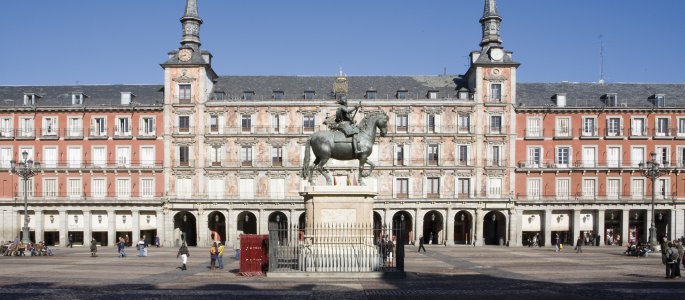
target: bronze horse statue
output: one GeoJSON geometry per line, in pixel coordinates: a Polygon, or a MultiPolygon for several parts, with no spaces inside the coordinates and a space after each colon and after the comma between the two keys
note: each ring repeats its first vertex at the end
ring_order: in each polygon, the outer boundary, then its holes
{"type": "Polygon", "coordinates": [[[359,184],[363,185],[363,178],[369,176],[376,165],[367,160],[373,151],[373,146],[376,136],[376,129],[379,129],[382,138],[387,134],[388,119],[388,115],[383,112],[371,112],[362,119],[359,124],[360,131],[357,135],[358,143],[364,143],[366,151],[359,153],[355,153],[355,149],[352,144],[352,137],[346,137],[344,133],[340,131],[320,131],[312,134],[306,144],[305,149],[302,177],[308,180],[310,184],[313,184],[313,173],[314,169],[318,170],[326,179],[327,185],[332,185],[331,177],[324,168],[329,159],[344,160],[353,160],[357,159],[359,162],[359,184]],[[310,165],[310,148],[316,157],[312,165],[310,165]],[[370,168],[368,173],[363,173],[365,164],[369,164],[370,168]]]}

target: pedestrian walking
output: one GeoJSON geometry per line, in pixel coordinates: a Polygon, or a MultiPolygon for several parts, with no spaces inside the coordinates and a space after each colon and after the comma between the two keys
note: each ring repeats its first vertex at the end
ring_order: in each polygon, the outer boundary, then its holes
{"type": "Polygon", "coordinates": [[[678,251],[677,249],[672,242],[669,242],[667,246],[666,253],[666,274],[665,278],[667,279],[671,279],[675,278],[676,274],[675,270],[676,271],[675,267],[676,263],[678,260],[678,251]]]}
{"type": "Polygon", "coordinates": [[[210,254],[210,270],[214,271],[216,269],[217,251],[217,244],[215,243],[213,243],[209,250],[210,254]]]}
{"type": "Polygon", "coordinates": [[[159,248],[160,246],[160,239],[158,235],[156,236],[155,237],[155,244],[156,248],[159,248]]]}
{"type": "Polygon", "coordinates": [[[560,239],[558,234],[555,234],[554,240],[555,248],[555,252],[557,252],[561,251],[562,247],[560,243],[560,239]]]}
{"type": "MultiPolygon", "coordinates": [[[[419,247],[418,252],[422,252],[421,251],[422,248],[425,254],[426,250],[424,246],[424,240],[423,236],[420,236],[419,239],[419,247]]],[[[475,247],[475,242],[474,245],[475,247]]]]}
{"type": "Polygon", "coordinates": [[[579,237],[576,242],[576,253],[582,253],[582,247],[584,242],[582,237],[579,237]]]}
{"type": "Polygon", "coordinates": [[[674,266],[674,270],[675,272],[674,277],[681,278],[681,274],[680,269],[681,271],[680,264],[684,262],[683,261],[684,249],[681,241],[679,240],[675,240],[674,243],[677,250],[677,254],[678,256],[674,266]]]}
{"type": "Polygon", "coordinates": [[[187,247],[185,243],[186,242],[184,242],[179,249],[177,256],[178,259],[180,256],[181,260],[182,266],[179,268],[183,271],[187,270],[186,263],[187,265],[188,258],[190,255],[187,247]]]}
{"type": "Polygon", "coordinates": [[[218,255],[217,260],[219,269],[224,269],[223,257],[224,251],[225,250],[224,246],[220,241],[218,244],[218,255]]]}
{"type": "Polygon", "coordinates": [[[74,235],[70,234],[68,236],[68,242],[67,247],[72,248],[73,248],[73,236],[74,235]]]}
{"type": "Polygon", "coordinates": [[[137,246],[139,252],[138,256],[140,257],[144,257],[145,255],[145,242],[144,237],[140,239],[137,245],[137,246]]]}
{"type": "Polygon", "coordinates": [[[125,257],[127,256],[125,252],[125,246],[126,246],[124,238],[120,237],[118,242],[117,245],[119,256],[121,258],[125,257]]]}
{"type": "Polygon", "coordinates": [[[91,257],[96,257],[97,249],[97,243],[96,239],[93,238],[91,241],[90,245],[91,257]]]}

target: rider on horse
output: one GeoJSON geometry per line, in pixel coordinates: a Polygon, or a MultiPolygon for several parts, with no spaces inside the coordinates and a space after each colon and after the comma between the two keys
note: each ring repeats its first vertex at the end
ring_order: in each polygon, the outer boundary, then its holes
{"type": "Polygon", "coordinates": [[[365,152],[367,149],[358,141],[357,134],[359,133],[359,129],[354,123],[354,117],[356,113],[360,107],[360,104],[356,105],[352,108],[347,106],[347,100],[344,96],[338,99],[338,104],[340,104],[336,111],[335,120],[335,124],[331,126],[331,129],[338,130],[344,133],[346,137],[352,137],[352,144],[355,149],[355,153],[357,154],[365,152]]]}

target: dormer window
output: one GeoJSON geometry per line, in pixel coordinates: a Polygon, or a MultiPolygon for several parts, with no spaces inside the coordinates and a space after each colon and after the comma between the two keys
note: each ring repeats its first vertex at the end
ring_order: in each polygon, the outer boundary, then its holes
{"type": "Polygon", "coordinates": [[[618,105],[618,103],[617,94],[613,93],[610,93],[605,95],[605,102],[608,107],[617,107],[618,105]]]}
{"type": "Polygon", "coordinates": [[[84,95],[81,93],[76,93],[72,94],[72,105],[82,105],[83,103],[83,99],[84,95]]]}
{"type": "Polygon", "coordinates": [[[566,94],[564,93],[558,93],[560,94],[556,94],[555,99],[556,97],[556,106],[559,107],[565,107],[566,105],[566,94]]]}
{"type": "Polygon", "coordinates": [[[366,93],[366,99],[377,99],[377,91],[375,90],[367,90],[366,93]]]}
{"type": "Polygon", "coordinates": [[[285,95],[284,91],[276,90],[277,91],[273,91],[273,99],[277,100],[281,100],[284,99],[285,95]]]}
{"type": "Polygon", "coordinates": [[[213,93],[213,100],[218,101],[223,101],[225,98],[225,93],[222,91],[217,91],[213,93]]]}
{"type": "Polygon", "coordinates": [[[438,91],[428,91],[427,96],[428,99],[437,99],[438,97],[438,91]]]}
{"type": "Polygon", "coordinates": [[[304,93],[304,99],[307,100],[313,100],[315,95],[315,91],[311,90],[306,90],[304,93]]]}
{"type": "Polygon", "coordinates": [[[132,96],[133,96],[131,92],[122,92],[121,95],[121,104],[124,105],[129,105],[131,101],[132,96]]]}
{"type": "Polygon", "coordinates": [[[407,97],[408,91],[406,90],[398,90],[396,95],[397,99],[406,99],[407,97]]]}
{"type": "Polygon", "coordinates": [[[658,94],[654,96],[655,101],[655,105],[658,107],[664,107],[666,106],[665,99],[665,95],[661,94],[658,94]]]}
{"type": "Polygon", "coordinates": [[[457,96],[459,100],[468,100],[469,98],[469,94],[468,90],[464,89],[463,89],[459,91],[457,96]]]}
{"type": "Polygon", "coordinates": [[[35,103],[36,95],[32,93],[26,93],[28,94],[24,94],[23,105],[27,106],[31,105],[35,105],[35,103]]]}
{"type": "Polygon", "coordinates": [[[243,96],[243,100],[253,100],[254,98],[255,92],[253,91],[244,91],[243,96]]]}

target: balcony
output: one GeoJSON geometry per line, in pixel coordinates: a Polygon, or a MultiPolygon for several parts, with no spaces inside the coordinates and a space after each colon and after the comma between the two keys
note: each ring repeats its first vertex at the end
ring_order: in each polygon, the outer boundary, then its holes
{"type": "Polygon", "coordinates": [[[580,139],[599,139],[599,131],[598,129],[593,127],[594,128],[583,128],[579,129],[579,133],[580,139]]]}
{"type": "Polygon", "coordinates": [[[657,129],[653,129],[653,139],[672,139],[677,136],[677,130],[674,128],[655,128],[657,129]]]}
{"type": "Polygon", "coordinates": [[[113,137],[115,139],[131,139],[133,138],[131,130],[131,127],[122,127],[116,126],[115,129],[113,137]]]}
{"type": "Polygon", "coordinates": [[[190,169],[195,167],[195,164],[193,160],[185,160],[183,161],[179,160],[175,160],[173,163],[173,167],[179,169],[190,169]]]}
{"type": "Polygon", "coordinates": [[[440,193],[434,193],[428,192],[426,196],[428,197],[426,198],[440,198],[440,193]]]}
{"type": "Polygon", "coordinates": [[[282,157],[273,157],[272,160],[272,166],[276,167],[280,167],[283,166],[283,161],[282,157]]]}
{"type": "Polygon", "coordinates": [[[138,136],[136,136],[137,139],[142,140],[153,140],[157,138],[156,128],[152,128],[151,130],[142,128],[139,131],[138,136]]]}
{"type": "Polygon", "coordinates": [[[195,134],[196,134],[195,129],[194,127],[187,127],[183,126],[185,127],[173,127],[172,130],[172,135],[177,136],[189,136],[195,134]]]}
{"type": "Polygon", "coordinates": [[[105,140],[109,138],[108,132],[107,128],[97,127],[90,127],[89,130],[89,140],[105,140]]]}
{"type": "Polygon", "coordinates": [[[556,128],[554,136],[554,139],[563,140],[569,139],[573,139],[573,135],[571,129],[567,127],[559,127],[561,128],[556,128]]]}
{"type": "Polygon", "coordinates": [[[10,140],[14,139],[15,134],[14,133],[14,129],[12,128],[3,128],[1,129],[0,130],[0,140],[10,140]]]}
{"type": "Polygon", "coordinates": [[[19,128],[16,133],[15,139],[19,140],[31,140],[36,138],[36,129],[32,128],[19,128]]]}
{"type": "Polygon", "coordinates": [[[607,139],[625,139],[624,130],[623,126],[618,128],[605,128],[604,131],[604,138],[607,139]]]}
{"type": "Polygon", "coordinates": [[[649,139],[648,132],[651,130],[645,127],[636,127],[634,128],[630,128],[630,134],[629,138],[632,139],[649,139]]]}
{"type": "Polygon", "coordinates": [[[492,159],[485,159],[484,162],[484,167],[489,168],[507,168],[507,160],[501,159],[494,160],[492,159]]]}
{"type": "Polygon", "coordinates": [[[540,140],[544,139],[545,135],[545,130],[541,128],[537,128],[533,129],[524,129],[524,135],[525,139],[530,140],[540,140]]]}
{"type": "Polygon", "coordinates": [[[147,160],[128,161],[124,162],[120,160],[100,160],[96,159],[90,160],[78,159],[68,160],[47,160],[41,161],[41,168],[44,170],[53,170],[57,171],[62,170],[139,170],[161,170],[163,166],[163,161],[147,160]]]}
{"type": "Polygon", "coordinates": [[[508,127],[506,126],[501,126],[493,127],[487,126],[489,127],[486,127],[485,135],[488,136],[504,136],[508,134],[508,127]]]}
{"type": "MultiPolygon", "coordinates": [[[[89,192],[79,192],[69,193],[65,190],[59,190],[61,191],[47,192],[39,192],[37,191],[29,194],[28,198],[29,202],[36,201],[36,202],[49,200],[55,202],[69,202],[82,201],[103,200],[115,202],[123,199],[133,201],[140,201],[157,200],[164,196],[164,192],[144,193],[135,192],[125,193],[118,193],[115,191],[89,192]]],[[[23,201],[23,193],[15,193],[15,198],[18,201],[23,201]]]]}
{"type": "MultiPolygon", "coordinates": [[[[635,170],[639,170],[639,164],[643,161],[633,160],[635,161],[615,160],[606,160],[602,161],[596,160],[578,160],[568,163],[560,163],[553,160],[544,160],[536,161],[522,160],[517,163],[517,170],[520,171],[545,170],[558,170],[562,169],[573,170],[635,170]]],[[[685,160],[674,164],[670,162],[666,161],[659,165],[663,168],[670,168],[681,169],[685,168],[685,160]]]]}
{"type": "Polygon", "coordinates": [[[485,105],[505,105],[509,102],[508,100],[508,96],[504,95],[488,95],[485,100],[485,105]]]}
{"type": "Polygon", "coordinates": [[[70,127],[66,129],[65,129],[63,133],[64,139],[67,140],[77,140],[85,138],[84,137],[83,127],[70,127]]]}
{"type": "MultiPolygon", "coordinates": [[[[581,192],[575,194],[569,193],[560,194],[546,193],[529,195],[525,193],[516,194],[516,199],[519,201],[530,201],[551,202],[558,201],[587,202],[591,203],[596,202],[633,203],[651,203],[651,195],[647,193],[641,194],[634,194],[604,193],[599,194],[597,193],[591,193],[586,195],[581,192]]],[[[658,202],[671,202],[674,197],[666,195],[658,195],[655,199],[658,202]]]]}
{"type": "Polygon", "coordinates": [[[40,129],[41,133],[40,134],[40,139],[43,140],[56,140],[60,137],[58,129],[54,127],[46,127],[40,129]]]}

